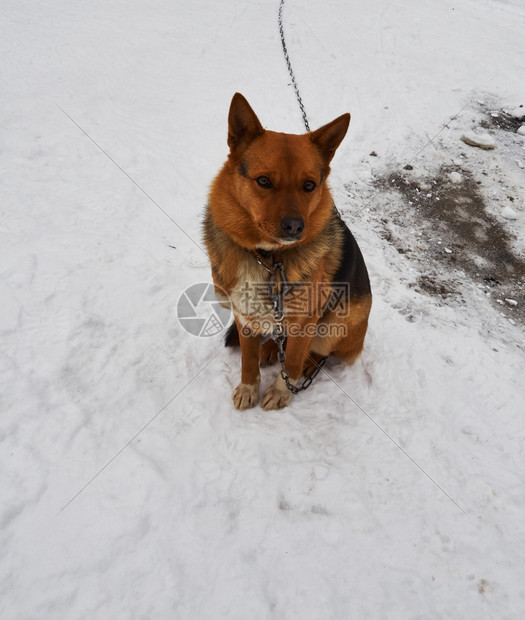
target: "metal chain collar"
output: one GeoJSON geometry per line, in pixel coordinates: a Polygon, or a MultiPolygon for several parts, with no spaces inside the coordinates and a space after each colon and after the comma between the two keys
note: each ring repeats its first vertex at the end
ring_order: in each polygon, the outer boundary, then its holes
{"type": "Polygon", "coordinates": [[[291,381],[285,365],[286,355],[285,346],[287,335],[283,324],[284,314],[284,296],[291,288],[285,276],[284,266],[282,261],[274,262],[272,266],[268,265],[254,250],[252,253],[258,263],[262,266],[269,272],[270,276],[268,284],[268,294],[271,301],[274,319],[276,324],[272,332],[272,338],[277,345],[278,349],[277,359],[281,367],[280,374],[287,387],[293,394],[297,394],[301,391],[306,390],[311,384],[325,363],[326,357],[321,359],[313,370],[305,379],[300,387],[295,386],[291,381]],[[276,281],[276,277],[279,273],[280,285],[276,281]]]}

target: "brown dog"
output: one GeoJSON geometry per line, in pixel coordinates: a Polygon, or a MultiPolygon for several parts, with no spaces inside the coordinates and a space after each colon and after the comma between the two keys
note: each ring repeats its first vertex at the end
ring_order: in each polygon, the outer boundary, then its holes
{"type": "MultiPolygon", "coordinates": [[[[351,364],[362,351],[372,299],[367,270],[358,245],[336,210],[327,183],[332,158],[347,131],[351,115],[345,114],[317,130],[301,135],[278,133],[265,130],[245,98],[238,93],[233,96],[229,113],[228,142],[231,154],[212,184],[204,224],[205,241],[212,264],[214,284],[228,295],[236,321],[229,331],[226,344],[240,344],[242,356],[242,380],[233,393],[234,406],[241,410],[255,406],[259,398],[260,366],[277,361],[277,344],[271,339],[261,345],[261,337],[271,335],[276,324],[267,285],[273,264],[282,262],[287,281],[295,284],[284,296],[284,316],[282,323],[286,331],[286,370],[291,384],[295,385],[302,375],[312,370],[322,358],[332,354],[351,364]]],[[[291,401],[292,393],[280,373],[261,399],[263,409],[279,409],[291,401]]]]}

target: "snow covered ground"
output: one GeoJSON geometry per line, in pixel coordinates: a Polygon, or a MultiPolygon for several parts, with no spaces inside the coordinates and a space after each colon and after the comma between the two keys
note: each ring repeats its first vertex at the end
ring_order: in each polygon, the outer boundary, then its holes
{"type": "MultiPolygon", "coordinates": [[[[7,619],[109,618],[252,619],[516,619],[525,617],[525,348],[524,327],[525,137],[497,122],[525,104],[525,7],[522,0],[287,1],[284,16],[290,54],[313,129],[350,110],[351,128],[334,161],[331,182],[338,206],[361,244],[376,295],[363,358],[350,370],[331,360],[313,386],[282,412],[234,411],[230,396],[240,374],[239,353],[222,348],[221,337],[193,338],[179,324],[175,313],[179,296],[191,283],[211,281],[207,259],[201,248],[200,222],[209,184],[226,154],[226,114],[235,90],[247,96],[266,128],[302,132],[301,119],[282,55],[277,24],[278,0],[110,2],[5,0],[0,7],[1,92],[0,191],[1,400],[0,439],[0,617],[7,619]],[[497,147],[489,152],[465,145],[460,136],[471,130],[491,135],[497,147]]],[[[263,373],[263,389],[276,371],[263,373]]]]}

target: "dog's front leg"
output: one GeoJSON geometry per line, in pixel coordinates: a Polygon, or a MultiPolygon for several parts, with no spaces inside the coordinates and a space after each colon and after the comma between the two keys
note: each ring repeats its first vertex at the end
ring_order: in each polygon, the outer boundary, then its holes
{"type": "MultiPolygon", "coordinates": [[[[286,355],[285,366],[291,383],[295,385],[303,373],[303,369],[305,361],[310,349],[312,337],[305,335],[296,335],[294,336],[288,336],[286,346],[286,355]]],[[[284,408],[289,404],[294,394],[286,387],[286,383],[279,372],[278,376],[275,381],[268,389],[263,396],[261,405],[263,409],[267,410],[284,408]]]]}
{"type": "Polygon", "coordinates": [[[241,324],[240,320],[236,317],[235,319],[238,329],[241,351],[241,362],[242,366],[241,377],[241,382],[235,389],[232,396],[235,408],[239,410],[243,410],[254,407],[257,403],[259,399],[260,371],[259,368],[259,358],[260,336],[254,335],[241,324]]]}

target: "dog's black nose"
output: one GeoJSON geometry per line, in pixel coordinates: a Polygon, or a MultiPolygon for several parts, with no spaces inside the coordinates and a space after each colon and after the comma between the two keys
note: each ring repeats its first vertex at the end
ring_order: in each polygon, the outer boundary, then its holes
{"type": "Polygon", "coordinates": [[[304,222],[303,218],[299,217],[294,217],[286,215],[282,219],[281,223],[281,227],[288,237],[295,237],[299,236],[304,229],[304,222]]]}

